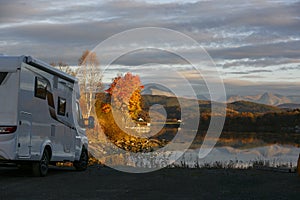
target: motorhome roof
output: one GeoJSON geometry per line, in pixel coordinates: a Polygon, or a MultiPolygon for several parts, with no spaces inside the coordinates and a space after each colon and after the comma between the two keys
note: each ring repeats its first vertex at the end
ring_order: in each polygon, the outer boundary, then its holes
{"type": "Polygon", "coordinates": [[[75,83],[73,82],[78,82],[76,78],[68,74],[57,69],[42,61],[34,58],[30,56],[23,56],[25,55],[19,56],[6,56],[0,55],[1,63],[0,67],[1,71],[5,71],[10,72],[16,71],[17,69],[21,67],[21,62],[24,62],[35,67],[52,74],[57,76],[70,82],[75,83]]]}
{"type": "Polygon", "coordinates": [[[10,56],[0,55],[1,62],[0,65],[0,71],[7,72],[13,72],[17,70],[17,69],[21,67],[21,62],[24,60],[25,56],[10,56]]]}
{"type": "Polygon", "coordinates": [[[53,67],[46,63],[40,60],[34,58],[30,56],[27,56],[26,59],[26,63],[31,65],[48,72],[49,73],[56,75],[59,77],[71,82],[77,82],[77,78],[74,77],[53,67]]]}

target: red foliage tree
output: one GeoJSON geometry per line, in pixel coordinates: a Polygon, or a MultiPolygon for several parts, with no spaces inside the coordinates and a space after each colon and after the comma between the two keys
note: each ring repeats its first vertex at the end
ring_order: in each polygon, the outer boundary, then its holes
{"type": "Polygon", "coordinates": [[[114,78],[112,84],[111,84],[109,89],[105,91],[111,95],[112,102],[116,109],[124,113],[128,111],[129,116],[133,119],[137,119],[139,113],[142,109],[141,108],[141,90],[143,87],[141,83],[140,79],[138,75],[134,75],[129,72],[124,75],[125,76],[120,76],[120,75],[114,78]]]}

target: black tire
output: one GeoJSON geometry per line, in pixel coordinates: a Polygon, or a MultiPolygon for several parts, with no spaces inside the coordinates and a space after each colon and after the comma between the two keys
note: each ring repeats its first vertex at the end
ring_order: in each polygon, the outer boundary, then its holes
{"type": "Polygon", "coordinates": [[[47,175],[49,167],[50,157],[49,159],[49,154],[47,150],[44,150],[41,160],[32,164],[32,171],[34,176],[39,177],[45,177],[47,175]]]}
{"type": "Polygon", "coordinates": [[[87,169],[88,165],[89,158],[88,153],[88,151],[84,148],[83,148],[81,153],[80,158],[78,161],[74,161],[73,165],[77,171],[83,171],[87,169]]]}

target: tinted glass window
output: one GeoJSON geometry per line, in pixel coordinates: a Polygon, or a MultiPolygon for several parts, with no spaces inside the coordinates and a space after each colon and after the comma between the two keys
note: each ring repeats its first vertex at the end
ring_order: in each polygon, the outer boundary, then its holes
{"type": "Polygon", "coordinates": [[[80,127],[84,127],[84,119],[83,119],[79,104],[80,103],[76,102],[76,110],[78,123],[80,127]]]}
{"type": "Polygon", "coordinates": [[[0,72],[0,85],[1,85],[8,73],[6,72],[0,72]]]}
{"type": "Polygon", "coordinates": [[[35,97],[41,98],[42,99],[46,99],[47,91],[47,82],[44,80],[38,77],[36,77],[35,82],[35,97]]]}
{"type": "Polygon", "coordinates": [[[61,115],[65,116],[66,110],[66,100],[64,98],[58,97],[58,112],[56,112],[60,115],[61,115]]]}

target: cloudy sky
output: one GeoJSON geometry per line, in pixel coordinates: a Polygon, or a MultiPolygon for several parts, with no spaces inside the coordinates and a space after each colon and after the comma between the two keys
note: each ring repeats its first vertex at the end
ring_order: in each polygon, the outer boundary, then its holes
{"type": "MultiPolygon", "coordinates": [[[[47,62],[62,61],[75,66],[83,50],[88,49],[92,50],[100,43],[113,35],[132,28],[149,27],[161,27],[181,32],[196,40],[209,54],[215,63],[226,85],[227,93],[232,94],[255,94],[267,91],[289,95],[300,95],[300,0],[271,0],[267,1],[261,0],[226,0],[222,1],[198,0],[181,1],[177,0],[165,0],[99,1],[93,0],[75,1],[38,0],[34,1],[10,0],[0,0],[0,53],[14,55],[32,55],[47,62]]],[[[153,58],[154,54],[146,59],[142,59],[145,63],[141,63],[140,56],[132,56],[126,59],[120,60],[119,65],[141,65],[150,62],[149,58],[153,58]]],[[[170,58],[162,53],[154,57],[165,64],[169,62],[173,64],[175,59],[163,59],[170,58]]]]}

